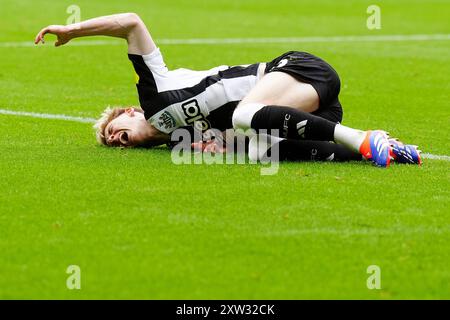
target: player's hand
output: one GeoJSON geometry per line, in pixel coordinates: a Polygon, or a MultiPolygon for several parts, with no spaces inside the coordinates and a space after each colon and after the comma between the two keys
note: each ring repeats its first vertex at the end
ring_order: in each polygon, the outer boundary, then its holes
{"type": "Polygon", "coordinates": [[[55,46],[57,47],[62,45],[65,44],[71,40],[68,27],[63,25],[51,25],[42,29],[37,35],[34,42],[37,44],[40,42],[45,43],[44,38],[45,34],[52,34],[57,36],[57,41],[55,42],[55,46]]]}
{"type": "Polygon", "coordinates": [[[212,154],[219,153],[224,153],[226,152],[226,148],[224,148],[223,144],[218,142],[214,140],[210,140],[206,142],[201,141],[194,143],[191,144],[193,150],[198,151],[205,153],[214,153],[212,154]]]}

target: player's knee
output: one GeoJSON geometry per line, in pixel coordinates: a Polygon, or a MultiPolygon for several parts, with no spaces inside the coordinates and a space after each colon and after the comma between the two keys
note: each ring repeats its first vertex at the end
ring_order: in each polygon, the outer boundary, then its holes
{"type": "Polygon", "coordinates": [[[233,129],[239,129],[246,130],[251,128],[251,124],[254,114],[264,107],[265,105],[261,103],[244,103],[246,104],[241,104],[237,107],[233,113],[232,118],[233,129]]]}

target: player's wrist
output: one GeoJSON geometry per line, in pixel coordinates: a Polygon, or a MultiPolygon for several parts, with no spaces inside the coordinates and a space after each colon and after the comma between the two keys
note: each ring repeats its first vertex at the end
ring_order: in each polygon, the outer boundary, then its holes
{"type": "Polygon", "coordinates": [[[66,36],[72,39],[73,38],[77,37],[80,33],[81,29],[82,29],[80,23],[76,23],[70,25],[64,26],[64,32],[66,36]]]}

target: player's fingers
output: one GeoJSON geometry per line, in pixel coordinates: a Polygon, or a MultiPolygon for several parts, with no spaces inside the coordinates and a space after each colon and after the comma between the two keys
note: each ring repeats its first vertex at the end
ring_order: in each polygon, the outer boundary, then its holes
{"type": "Polygon", "coordinates": [[[35,38],[34,43],[37,44],[38,44],[39,40],[40,42],[41,36],[41,32],[43,31],[38,32],[38,33],[35,38]]]}
{"type": "Polygon", "coordinates": [[[203,147],[203,142],[199,141],[201,142],[195,142],[191,144],[191,148],[195,150],[202,151],[203,147]]]}
{"type": "Polygon", "coordinates": [[[35,44],[38,44],[41,40],[43,44],[44,42],[44,38],[45,34],[49,32],[49,28],[47,27],[46,27],[42,29],[37,35],[35,39],[35,44]]]}
{"type": "Polygon", "coordinates": [[[212,147],[208,144],[206,144],[203,149],[203,152],[207,153],[205,152],[210,152],[211,148],[212,147]]]}
{"type": "Polygon", "coordinates": [[[215,144],[211,144],[209,145],[204,149],[207,149],[206,152],[215,153],[215,144]]]}
{"type": "Polygon", "coordinates": [[[50,28],[49,27],[45,27],[45,28],[41,30],[38,34],[36,38],[37,38],[37,40],[36,44],[38,44],[40,42],[45,43],[44,36],[48,33],[50,32],[50,28]]]}
{"type": "Polygon", "coordinates": [[[34,41],[35,44],[38,44],[40,42],[41,38],[41,34],[39,33],[38,33],[35,38],[34,41]]]}
{"type": "Polygon", "coordinates": [[[206,146],[204,152],[213,153],[213,154],[218,152],[218,150],[216,149],[218,149],[216,144],[210,144],[206,146]]]}

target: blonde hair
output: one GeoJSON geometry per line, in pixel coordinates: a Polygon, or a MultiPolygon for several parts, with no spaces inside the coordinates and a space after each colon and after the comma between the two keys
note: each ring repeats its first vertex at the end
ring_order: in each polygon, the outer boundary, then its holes
{"type": "MultiPolygon", "coordinates": [[[[105,130],[106,126],[113,120],[125,112],[127,108],[119,107],[107,107],[102,113],[100,117],[93,126],[96,133],[96,138],[99,144],[107,145],[106,141],[105,130]]],[[[132,107],[136,110],[134,111],[143,113],[142,109],[138,107],[132,107]]]]}

